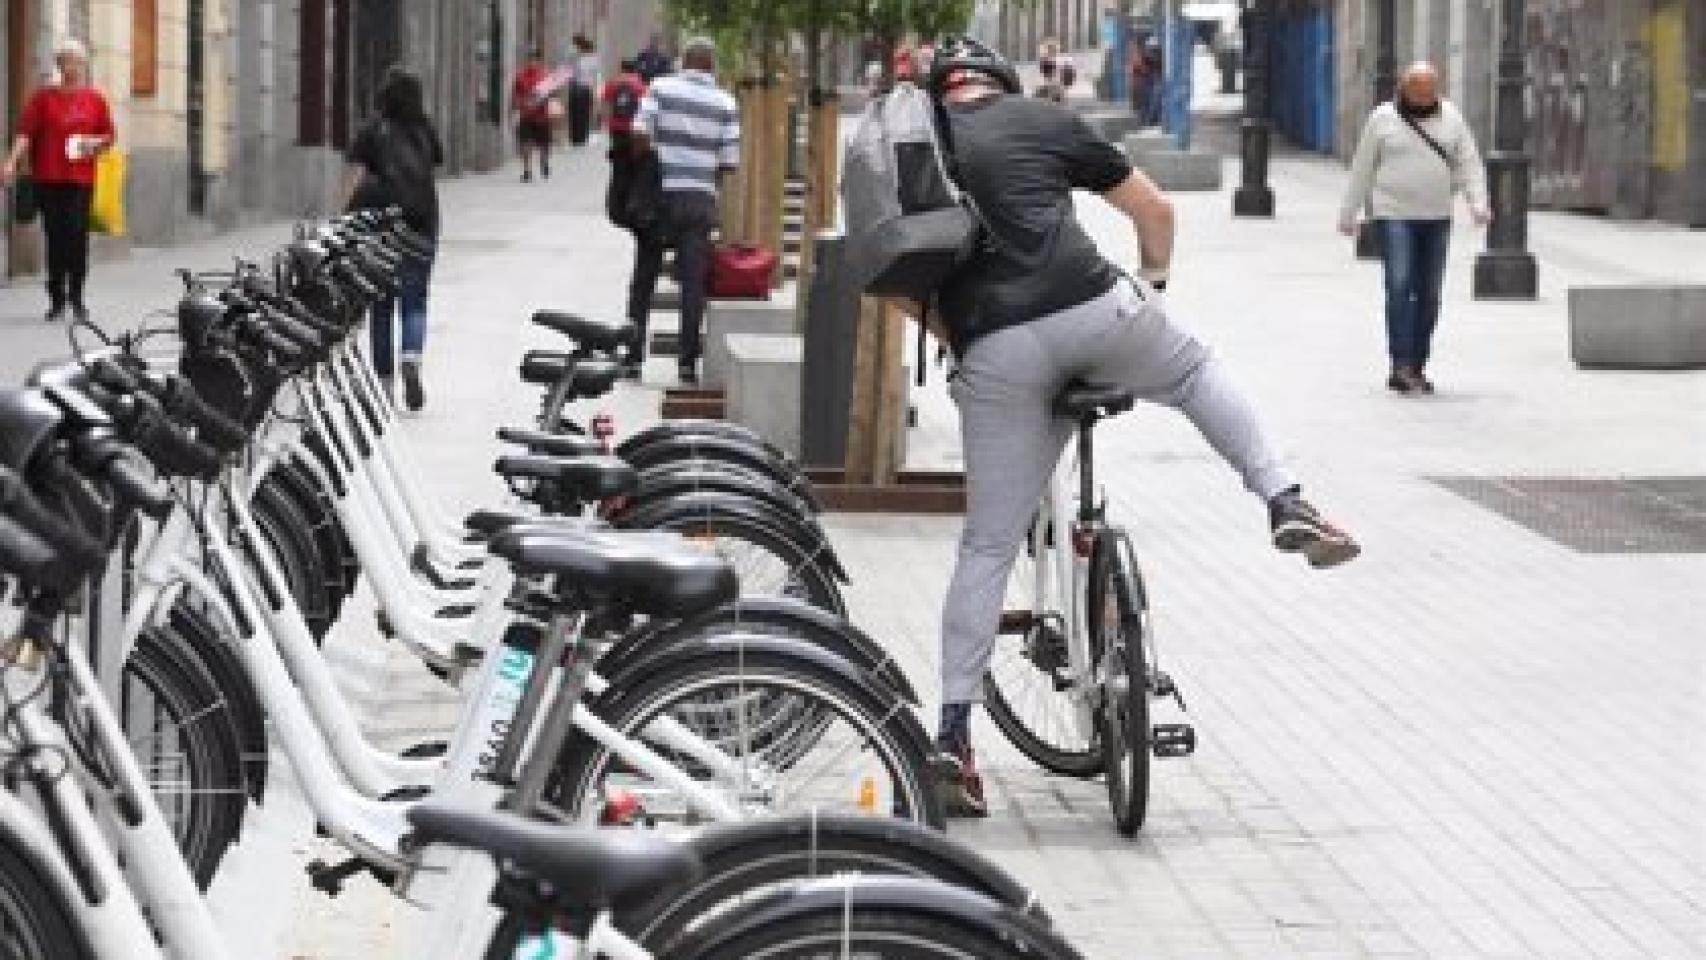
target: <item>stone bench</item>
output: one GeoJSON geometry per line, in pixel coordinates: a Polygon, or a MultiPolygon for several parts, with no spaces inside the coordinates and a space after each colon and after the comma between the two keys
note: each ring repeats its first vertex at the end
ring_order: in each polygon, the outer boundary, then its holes
{"type": "Polygon", "coordinates": [[[1591,368],[1654,369],[1706,367],[1706,284],[1573,287],[1567,292],[1571,357],[1578,366],[1591,368]]]}
{"type": "Polygon", "coordinates": [[[1133,164],[1150,176],[1162,190],[1177,192],[1190,191],[1216,191],[1222,187],[1222,157],[1217,154],[1172,150],[1156,150],[1132,157],[1133,164]]]}
{"type": "Polygon", "coordinates": [[[740,334],[792,334],[797,332],[796,287],[787,284],[769,301],[710,301],[707,306],[702,333],[703,361],[701,375],[704,386],[713,389],[724,389],[730,365],[729,339],[740,334]]]}
{"type": "Polygon", "coordinates": [[[1177,137],[1158,128],[1152,128],[1126,134],[1122,142],[1126,153],[1133,161],[1159,151],[1176,151],[1178,142],[1177,137]]]}
{"type": "Polygon", "coordinates": [[[1127,135],[1140,129],[1140,123],[1137,115],[1123,108],[1103,106],[1097,109],[1087,110],[1082,113],[1083,119],[1111,143],[1120,143],[1127,135]]]}
{"type": "Polygon", "coordinates": [[[790,455],[798,456],[800,449],[801,401],[801,375],[803,364],[803,337],[794,334],[774,335],[744,333],[727,336],[728,365],[725,408],[726,418],[749,427],[790,455]]]}

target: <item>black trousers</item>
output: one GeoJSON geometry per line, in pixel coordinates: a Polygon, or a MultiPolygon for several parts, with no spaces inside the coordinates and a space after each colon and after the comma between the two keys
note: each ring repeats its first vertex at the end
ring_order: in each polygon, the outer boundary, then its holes
{"type": "Polygon", "coordinates": [[[92,187],[78,184],[38,182],[35,186],[47,247],[47,291],[52,305],[57,308],[68,304],[82,306],[84,286],[88,270],[89,226],[92,187]]]}
{"type": "Polygon", "coordinates": [[[593,92],[590,87],[577,83],[570,86],[568,102],[568,114],[571,144],[578,146],[587,143],[590,137],[593,102],[593,92]]]}
{"type": "Polygon", "coordinates": [[[653,297],[666,249],[676,248],[675,275],[681,291],[679,364],[686,366],[697,362],[701,354],[701,332],[706,302],[706,287],[710,265],[711,235],[718,216],[717,197],[702,191],[666,191],[663,196],[662,221],[658,227],[636,233],[636,260],[630,288],[628,315],[639,328],[640,341],[634,357],[643,360],[647,342],[647,326],[653,297]]]}

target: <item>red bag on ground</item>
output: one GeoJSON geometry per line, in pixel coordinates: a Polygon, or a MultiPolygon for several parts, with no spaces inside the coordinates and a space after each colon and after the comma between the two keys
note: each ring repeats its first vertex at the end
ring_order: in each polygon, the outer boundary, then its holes
{"type": "Polygon", "coordinates": [[[719,298],[767,298],[778,262],[776,254],[764,248],[750,245],[717,245],[711,254],[707,296],[719,298]]]}

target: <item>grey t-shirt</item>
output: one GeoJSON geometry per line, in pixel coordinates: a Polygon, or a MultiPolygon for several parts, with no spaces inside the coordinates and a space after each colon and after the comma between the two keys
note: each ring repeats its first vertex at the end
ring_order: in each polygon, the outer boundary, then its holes
{"type": "Polygon", "coordinates": [[[1075,218],[1070,193],[1075,188],[1103,194],[1124,181],[1132,171],[1127,157],[1070,110],[1047,100],[1006,95],[948,106],[958,181],[980,210],[990,234],[978,255],[944,284],[938,302],[959,354],[979,336],[1076,306],[1106,293],[1121,273],[1104,258],[1075,218]]]}

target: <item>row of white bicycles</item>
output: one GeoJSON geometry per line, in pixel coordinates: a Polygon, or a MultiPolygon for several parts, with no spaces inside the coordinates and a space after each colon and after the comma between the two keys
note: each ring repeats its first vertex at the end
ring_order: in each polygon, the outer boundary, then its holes
{"type": "Polygon", "coordinates": [[[529,353],[520,376],[545,394],[537,425],[499,430],[512,501],[453,522],[427,497],[387,394],[360,350],[363,319],[420,244],[393,212],[364,212],[303,228],[270,260],[218,274],[189,274],[172,322],[115,336],[84,324],[72,329],[72,359],[39,368],[24,387],[0,392],[0,770],[0,960],[81,960],[255,957],[239,930],[222,929],[203,895],[284,761],[320,828],[348,857],[279,879],[336,894],[351,876],[371,875],[411,902],[408,956],[423,958],[1075,958],[1026,887],[943,834],[936,752],[917,716],[918,698],[880,644],[846,622],[839,587],[846,576],[816,519],[810,484],[790,460],[740,428],[719,422],[669,421],[619,440],[607,419],[574,420],[575,404],[610,391],[629,325],[545,311],[532,319],[564,335],[563,350],[529,353]],[[458,692],[454,725],[399,753],[370,740],[320,644],[336,623],[340,642],[399,643],[458,692]],[[363,583],[378,616],[358,623],[348,598],[363,583]]]}

